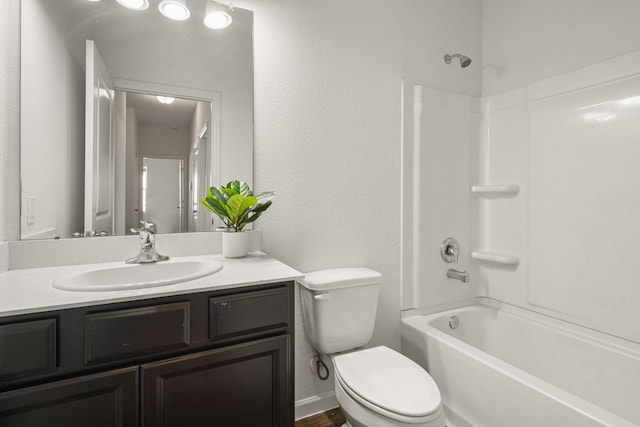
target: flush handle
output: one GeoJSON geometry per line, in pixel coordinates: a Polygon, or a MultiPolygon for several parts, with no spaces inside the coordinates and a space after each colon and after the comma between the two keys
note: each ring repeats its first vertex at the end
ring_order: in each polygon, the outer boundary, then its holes
{"type": "Polygon", "coordinates": [[[448,238],[443,241],[441,248],[441,256],[444,261],[448,263],[457,263],[460,252],[460,246],[457,240],[453,238],[448,238]]]}
{"type": "Polygon", "coordinates": [[[330,298],[329,294],[327,293],[319,293],[321,294],[316,294],[312,297],[316,300],[329,300],[330,298]]]}

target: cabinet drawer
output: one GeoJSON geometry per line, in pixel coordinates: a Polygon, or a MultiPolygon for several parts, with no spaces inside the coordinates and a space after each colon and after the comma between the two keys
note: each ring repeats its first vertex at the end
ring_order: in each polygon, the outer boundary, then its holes
{"type": "Polygon", "coordinates": [[[291,321],[291,315],[289,305],[290,291],[289,287],[284,286],[280,288],[263,290],[218,297],[209,298],[210,316],[209,338],[213,341],[223,340],[240,336],[255,336],[279,329],[285,330],[291,321]]]}
{"type": "Polygon", "coordinates": [[[180,348],[188,347],[190,342],[190,302],[179,302],[177,303],[155,305],[123,310],[119,310],[88,314],[85,318],[85,363],[89,364],[122,359],[180,348]]]}
{"type": "Polygon", "coordinates": [[[56,368],[56,318],[13,323],[0,326],[0,381],[53,372],[56,368]]]}

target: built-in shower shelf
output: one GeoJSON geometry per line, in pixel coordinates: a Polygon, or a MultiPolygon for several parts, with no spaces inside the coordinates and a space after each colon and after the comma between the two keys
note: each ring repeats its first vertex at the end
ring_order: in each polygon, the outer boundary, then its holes
{"type": "Polygon", "coordinates": [[[509,254],[496,252],[492,251],[475,251],[471,253],[472,258],[483,261],[491,262],[506,265],[517,265],[520,260],[518,256],[509,254]]]}
{"type": "Polygon", "coordinates": [[[501,195],[508,196],[513,195],[513,196],[517,195],[520,189],[520,184],[504,184],[502,185],[477,185],[471,187],[471,192],[481,195],[501,195]]]}

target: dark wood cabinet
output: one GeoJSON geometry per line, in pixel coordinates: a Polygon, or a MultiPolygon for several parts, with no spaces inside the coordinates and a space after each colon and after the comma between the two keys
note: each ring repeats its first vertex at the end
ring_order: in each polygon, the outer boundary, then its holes
{"type": "Polygon", "coordinates": [[[11,391],[0,394],[0,426],[7,427],[134,427],[138,425],[138,367],[131,367],[123,369],[79,377],[11,391]]]}
{"type": "Polygon", "coordinates": [[[193,354],[141,366],[143,411],[142,426],[189,427],[202,427],[214,425],[242,427],[292,426],[293,422],[288,411],[289,394],[287,350],[289,346],[289,338],[284,336],[193,354]]]}
{"type": "Polygon", "coordinates": [[[40,373],[50,373],[56,370],[56,318],[48,318],[40,320],[19,321],[0,326],[0,382],[21,377],[34,375],[40,373]]]}
{"type": "Polygon", "coordinates": [[[263,285],[61,310],[56,312],[0,318],[0,427],[27,426],[141,426],[148,427],[163,426],[288,427],[294,425],[293,392],[293,281],[263,285]]]}

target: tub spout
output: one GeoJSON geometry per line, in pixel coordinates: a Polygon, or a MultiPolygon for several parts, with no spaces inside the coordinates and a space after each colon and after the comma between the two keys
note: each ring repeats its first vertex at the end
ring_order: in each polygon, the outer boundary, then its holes
{"type": "Polygon", "coordinates": [[[464,283],[467,283],[469,280],[469,274],[465,271],[461,271],[453,269],[448,269],[447,272],[447,277],[453,279],[459,280],[464,283]]]}

